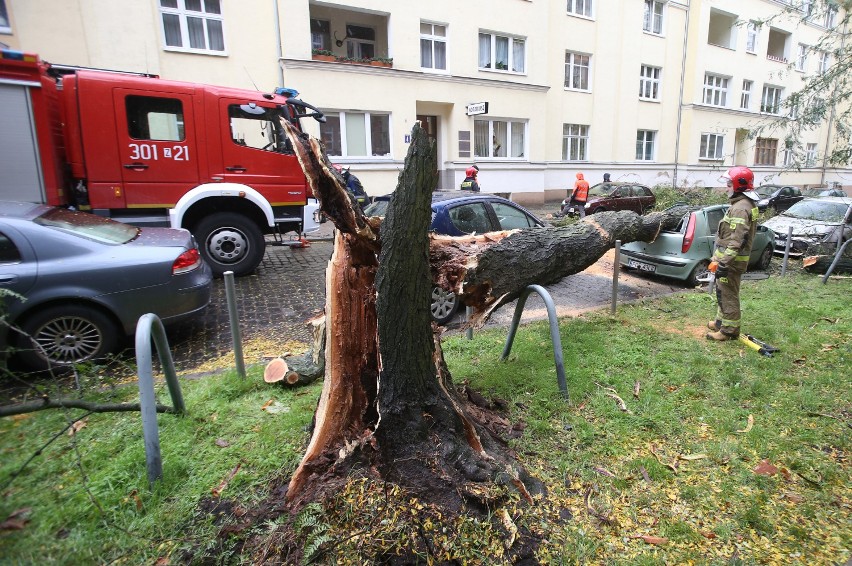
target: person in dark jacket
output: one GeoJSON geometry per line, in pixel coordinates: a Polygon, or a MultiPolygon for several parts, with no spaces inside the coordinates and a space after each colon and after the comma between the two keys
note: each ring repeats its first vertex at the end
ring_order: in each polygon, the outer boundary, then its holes
{"type": "Polygon", "coordinates": [[[472,166],[467,168],[465,172],[466,176],[460,187],[461,190],[468,190],[474,192],[480,192],[480,187],[477,180],[478,167],[472,166]]]}
{"type": "Polygon", "coordinates": [[[747,167],[735,165],[724,176],[727,182],[730,207],[720,222],[715,242],[715,249],[708,269],[716,274],[716,290],[718,307],[716,318],[708,323],[708,328],[712,331],[706,334],[707,339],[721,341],[737,339],[740,334],[741,313],[739,293],[742,275],[746,271],[757,226],[758,210],[756,203],[761,197],[753,190],[754,173],[747,167]]]}

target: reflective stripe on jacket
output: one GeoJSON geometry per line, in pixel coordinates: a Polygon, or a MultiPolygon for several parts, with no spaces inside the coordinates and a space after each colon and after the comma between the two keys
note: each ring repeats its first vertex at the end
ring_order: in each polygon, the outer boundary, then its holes
{"type": "Polygon", "coordinates": [[[757,225],[757,219],[759,212],[753,201],[743,194],[736,194],[731,200],[731,204],[725,216],[720,221],[716,237],[713,259],[723,266],[728,267],[735,261],[748,261],[753,243],[757,225]]]}

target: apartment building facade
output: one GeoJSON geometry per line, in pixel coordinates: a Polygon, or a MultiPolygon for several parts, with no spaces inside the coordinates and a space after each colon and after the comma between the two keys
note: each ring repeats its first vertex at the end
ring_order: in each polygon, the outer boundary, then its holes
{"type": "Polygon", "coordinates": [[[837,12],[817,13],[806,23],[798,13],[765,22],[787,5],[774,0],[472,0],[467,2],[395,0],[350,0],[340,3],[299,0],[75,0],[0,0],[0,42],[56,63],[154,73],[167,78],[271,91],[276,86],[296,88],[302,98],[326,112],[326,124],[308,124],[309,132],[322,139],[333,162],[350,165],[372,195],[393,191],[407,150],[411,128],[418,120],[438,144],[438,188],[458,188],[468,165],[478,164],[483,191],[509,193],[519,202],[535,203],[562,197],[579,170],[594,183],[607,171],[614,179],[683,186],[719,186],[718,176],[733,163],[752,166],[758,181],[814,186],[835,182],[852,186],[852,169],[826,168],[820,157],[832,143],[830,122],[803,135],[809,158],[798,171],[785,170],[784,128],[756,132],[759,125],[782,114],[784,98],[801,86],[802,79],[831,65],[830,54],[815,50],[819,38],[839,20],[837,12]]]}

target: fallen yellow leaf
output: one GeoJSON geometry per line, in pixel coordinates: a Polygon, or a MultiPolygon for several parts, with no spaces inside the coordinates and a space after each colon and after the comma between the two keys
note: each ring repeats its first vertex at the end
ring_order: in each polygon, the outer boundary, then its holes
{"type": "Polygon", "coordinates": [[[743,429],[735,431],[738,433],[748,433],[752,428],[754,423],[754,419],[752,414],[749,414],[747,420],[747,426],[743,429]]]}

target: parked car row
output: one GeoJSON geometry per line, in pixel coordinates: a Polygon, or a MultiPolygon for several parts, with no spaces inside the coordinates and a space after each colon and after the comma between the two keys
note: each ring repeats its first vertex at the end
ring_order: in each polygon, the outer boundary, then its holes
{"type": "Polygon", "coordinates": [[[770,210],[774,213],[779,213],[785,211],[793,205],[805,198],[846,197],[845,192],[839,189],[831,189],[824,187],[820,187],[800,190],[798,187],[777,185],[770,184],[761,186],[755,189],[761,198],[758,202],[758,207],[761,212],[770,210]]]}
{"type": "MultiPolygon", "coordinates": [[[[632,211],[638,214],[643,214],[653,209],[656,203],[656,198],[652,191],[647,186],[635,183],[617,182],[603,182],[590,187],[585,207],[586,214],[592,214],[605,211],[632,211]]],[[[560,214],[567,214],[572,201],[570,197],[562,202],[560,214]]]]}
{"type": "Polygon", "coordinates": [[[185,229],[139,228],[86,213],[29,203],[0,202],[0,288],[3,314],[7,323],[19,327],[27,336],[11,331],[7,325],[0,327],[0,357],[13,347],[19,360],[30,369],[41,370],[99,359],[115,351],[125,336],[132,334],[141,315],[151,312],[167,323],[183,319],[205,308],[210,301],[212,269],[202,260],[192,235],[185,229]]]}

